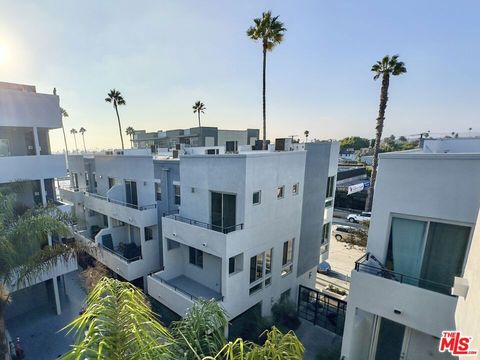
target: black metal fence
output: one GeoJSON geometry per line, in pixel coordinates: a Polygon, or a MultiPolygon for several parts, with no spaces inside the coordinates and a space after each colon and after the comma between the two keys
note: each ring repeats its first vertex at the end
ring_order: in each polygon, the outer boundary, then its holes
{"type": "Polygon", "coordinates": [[[301,285],[299,286],[298,301],[298,316],[336,334],[341,336],[343,335],[346,312],[347,302],[313,289],[301,285]]]}

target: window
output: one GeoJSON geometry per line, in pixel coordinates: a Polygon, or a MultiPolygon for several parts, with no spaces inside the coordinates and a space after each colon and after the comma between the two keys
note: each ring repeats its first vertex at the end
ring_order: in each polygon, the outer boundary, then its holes
{"type": "Polygon", "coordinates": [[[325,201],[325,208],[328,208],[333,206],[333,199],[329,199],[325,201]]]}
{"type": "Polygon", "coordinates": [[[153,231],[151,227],[145,227],[144,231],[145,235],[145,241],[148,241],[153,239],[153,231]]]}
{"type": "Polygon", "coordinates": [[[273,249],[270,249],[265,252],[265,274],[267,275],[271,273],[272,261],[272,255],[273,249]]]}
{"type": "Polygon", "coordinates": [[[321,243],[322,245],[329,242],[330,234],[331,224],[329,223],[323,225],[322,234],[322,238],[321,243]]]}
{"type": "Polygon", "coordinates": [[[117,184],[117,182],[115,178],[109,177],[108,178],[108,188],[110,189],[117,184]]]}
{"type": "Polygon", "coordinates": [[[281,199],[284,198],[284,189],[285,187],[283,186],[281,186],[277,188],[277,199],[281,199]]]}
{"type": "Polygon", "coordinates": [[[102,214],[103,221],[103,225],[106,227],[108,227],[108,216],[102,214]]]}
{"type": "Polygon", "coordinates": [[[290,239],[292,240],[285,241],[283,246],[282,267],[281,276],[285,276],[292,272],[293,268],[293,249],[294,239],[290,239]]]}
{"type": "Polygon", "coordinates": [[[288,289],[287,290],[281,293],[280,298],[280,302],[281,302],[285,301],[289,299],[291,295],[291,291],[292,290],[288,289]]]}
{"type": "Polygon", "coordinates": [[[431,221],[393,217],[392,221],[389,244],[387,254],[386,267],[395,272],[405,275],[405,281],[412,285],[443,293],[449,294],[454,281],[454,276],[461,276],[469,241],[471,228],[467,226],[456,225],[431,221]]]}
{"type": "Polygon", "coordinates": [[[262,253],[255,256],[251,257],[250,262],[250,283],[252,283],[262,278],[263,276],[263,259],[264,253],[262,253]]]}
{"type": "Polygon", "coordinates": [[[249,289],[249,294],[251,295],[256,292],[262,289],[263,285],[263,284],[261,281],[260,283],[256,285],[249,289]]]}
{"type": "Polygon", "coordinates": [[[85,181],[87,188],[89,185],[89,176],[88,172],[85,172],[85,181]]]}
{"type": "Polygon", "coordinates": [[[253,197],[252,201],[254,205],[260,204],[261,202],[261,191],[257,191],[253,193],[253,197]]]}
{"type": "Polygon", "coordinates": [[[190,264],[192,264],[201,268],[203,268],[203,252],[200,250],[196,249],[192,247],[189,247],[189,260],[190,264]]]}
{"type": "Polygon", "coordinates": [[[92,173],[92,178],[95,190],[96,188],[97,190],[98,185],[96,177],[96,174],[94,173],[92,173]]]}
{"type": "Polygon", "coordinates": [[[271,282],[272,278],[270,277],[266,279],[265,280],[265,287],[269,286],[270,284],[271,286],[271,282]]]}
{"type": "Polygon", "coordinates": [[[229,274],[235,274],[242,271],[243,269],[243,253],[229,258],[229,274]]]}
{"type": "Polygon", "coordinates": [[[329,176],[327,182],[326,197],[328,198],[333,197],[334,190],[335,176],[329,176]]]}
{"type": "Polygon", "coordinates": [[[181,204],[181,200],[180,185],[174,185],[174,194],[175,198],[174,201],[175,205],[179,205],[181,204]]]}
{"type": "Polygon", "coordinates": [[[160,182],[156,182],[155,185],[155,191],[156,197],[156,201],[161,201],[162,199],[161,183],[160,182]]]}
{"type": "Polygon", "coordinates": [[[292,189],[292,193],[295,195],[297,195],[299,191],[299,183],[297,183],[293,185],[292,189]]]}
{"type": "Polygon", "coordinates": [[[172,250],[180,247],[180,243],[178,243],[178,242],[167,238],[167,250],[172,250]]]}

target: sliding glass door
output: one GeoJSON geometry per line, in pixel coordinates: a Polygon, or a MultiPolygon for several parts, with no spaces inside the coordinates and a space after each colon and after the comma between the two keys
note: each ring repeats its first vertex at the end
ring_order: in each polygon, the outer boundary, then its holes
{"type": "Polygon", "coordinates": [[[234,227],[236,224],[236,195],[231,194],[227,194],[216,192],[211,192],[211,222],[213,230],[226,232],[233,231],[234,227]]]}
{"type": "Polygon", "coordinates": [[[138,204],[137,191],[136,182],[127,180],[125,182],[126,196],[126,200],[127,206],[135,208],[137,208],[138,204]]]}
{"type": "Polygon", "coordinates": [[[387,268],[403,275],[403,281],[412,285],[419,286],[438,292],[449,293],[455,277],[461,275],[468,246],[471,228],[467,226],[456,225],[430,221],[426,221],[394,217],[392,221],[389,245],[386,263],[387,268]]]}

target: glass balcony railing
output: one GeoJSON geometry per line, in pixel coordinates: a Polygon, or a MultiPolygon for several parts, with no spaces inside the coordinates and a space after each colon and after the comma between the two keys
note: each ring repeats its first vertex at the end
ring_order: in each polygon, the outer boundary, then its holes
{"type": "Polygon", "coordinates": [[[118,200],[113,199],[106,196],[95,193],[87,192],[89,191],[83,191],[86,196],[92,197],[123,206],[133,208],[141,211],[156,208],[156,202],[155,204],[143,205],[134,204],[118,200]]]}
{"type": "Polygon", "coordinates": [[[164,213],[163,216],[164,217],[185,223],[192,225],[219,232],[226,234],[235,231],[243,229],[244,223],[225,227],[199,221],[181,216],[175,213],[164,213]]]}

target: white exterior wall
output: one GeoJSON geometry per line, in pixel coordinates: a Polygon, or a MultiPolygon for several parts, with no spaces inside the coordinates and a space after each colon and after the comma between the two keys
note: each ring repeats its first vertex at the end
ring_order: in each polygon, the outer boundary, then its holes
{"type": "Polygon", "coordinates": [[[226,145],[226,141],[238,141],[238,145],[243,145],[247,144],[248,140],[247,135],[248,137],[248,132],[244,130],[220,130],[219,128],[218,133],[218,146],[224,146],[226,145]]]}
{"type": "MultiPolygon", "coordinates": [[[[397,215],[405,215],[417,218],[465,225],[474,228],[480,203],[480,193],[477,188],[480,183],[480,154],[448,153],[426,153],[415,151],[384,154],[380,154],[379,171],[376,187],[367,250],[378,258],[381,262],[385,261],[389,240],[391,217],[397,215]]],[[[411,347],[405,359],[420,359],[421,354],[428,350],[434,359],[444,358],[435,348],[437,341],[433,342],[431,336],[440,337],[443,330],[452,330],[463,323],[469,336],[480,336],[478,325],[478,321],[472,321],[472,315],[476,313],[473,303],[478,304],[478,289],[474,288],[472,297],[464,299],[442,294],[364,273],[353,271],[342,350],[346,360],[367,359],[363,354],[370,344],[362,340],[366,332],[371,334],[373,316],[377,315],[405,325],[412,330],[411,347]],[[394,309],[400,310],[402,314],[394,314],[394,309]]],[[[473,265],[477,260],[478,244],[471,242],[465,276],[474,283],[478,265],[473,265]]]]}
{"type": "MultiPolygon", "coordinates": [[[[480,302],[480,222],[480,214],[479,214],[476,225],[476,229],[473,238],[463,278],[467,280],[469,288],[466,297],[459,297],[455,315],[456,328],[461,331],[463,336],[468,336],[472,337],[471,347],[474,350],[480,351],[480,322],[478,318],[479,311],[478,306],[480,302]]],[[[462,356],[461,359],[471,359],[471,357],[462,356]]]]}

